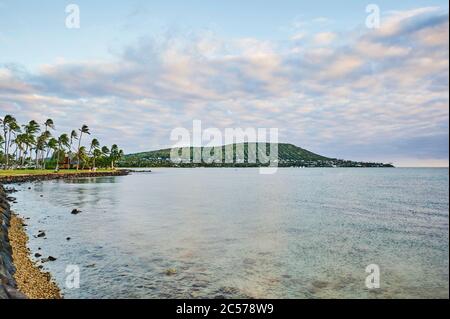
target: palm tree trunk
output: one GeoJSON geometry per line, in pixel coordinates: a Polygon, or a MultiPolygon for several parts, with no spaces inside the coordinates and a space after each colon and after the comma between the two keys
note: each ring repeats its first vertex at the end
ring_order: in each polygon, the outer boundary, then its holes
{"type": "Polygon", "coordinates": [[[56,162],[56,166],[55,171],[59,171],[59,167],[60,153],[61,147],[60,145],[57,151],[56,162]]]}
{"type": "Polygon", "coordinates": [[[22,161],[22,165],[23,167],[25,163],[25,159],[28,152],[28,145],[27,145],[25,150],[22,156],[21,163],[22,161]]]}
{"type": "Polygon", "coordinates": [[[72,145],[72,139],[71,137],[70,144],[68,155],[68,167],[70,170],[71,166],[71,161],[72,145]]]}
{"type": "Polygon", "coordinates": [[[4,151],[5,155],[7,151],[7,131],[8,130],[4,129],[4,151]]]}
{"type": "Polygon", "coordinates": [[[7,153],[7,130],[6,123],[2,123],[4,124],[3,133],[4,131],[4,154],[5,158],[4,169],[7,169],[8,158],[7,153]]]}
{"type": "Polygon", "coordinates": [[[43,159],[43,168],[45,171],[46,167],[46,161],[44,160],[48,159],[50,151],[50,147],[49,149],[48,147],[45,159],[43,159]]]}
{"type": "Polygon", "coordinates": [[[36,168],[37,170],[39,167],[39,160],[38,153],[38,149],[36,148],[35,154],[36,168]]]}
{"type": "Polygon", "coordinates": [[[6,153],[5,151],[6,159],[6,169],[10,168],[9,167],[9,152],[11,136],[11,129],[9,129],[8,138],[8,140],[6,142],[6,153]]]}
{"type": "Polygon", "coordinates": [[[80,153],[81,141],[83,132],[81,130],[78,146],[77,156],[78,160],[77,165],[77,170],[79,170],[80,158],[80,153]]]}
{"type": "Polygon", "coordinates": [[[15,151],[14,149],[13,156],[14,160],[15,164],[14,162],[13,168],[16,168],[17,167],[18,159],[18,152],[19,148],[17,144],[16,143],[15,151]]]}

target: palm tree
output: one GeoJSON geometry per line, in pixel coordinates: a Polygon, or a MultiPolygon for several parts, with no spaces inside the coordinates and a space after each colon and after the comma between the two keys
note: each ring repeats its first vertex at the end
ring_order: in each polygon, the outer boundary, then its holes
{"type": "Polygon", "coordinates": [[[38,123],[36,121],[32,120],[28,123],[28,124],[24,126],[24,130],[27,137],[25,140],[25,143],[26,147],[22,164],[23,166],[25,158],[28,153],[28,150],[30,150],[30,158],[31,156],[31,152],[32,148],[36,143],[36,141],[35,134],[39,132],[40,131],[40,127],[38,123]]]}
{"type": "Polygon", "coordinates": [[[110,155],[111,169],[114,169],[115,167],[115,162],[117,162],[123,155],[123,151],[119,149],[117,145],[115,144],[113,144],[111,148],[110,155]]]}
{"type": "Polygon", "coordinates": [[[19,151],[17,155],[17,162],[22,164],[23,166],[23,158],[25,154],[25,148],[27,144],[27,138],[28,138],[26,133],[22,133],[22,134],[17,135],[15,139],[15,142],[19,151]]]}
{"type": "MultiPolygon", "coordinates": [[[[3,159],[3,151],[1,149],[3,148],[4,140],[3,136],[1,134],[0,137],[0,163],[3,159]]],[[[0,119],[0,124],[2,123],[2,119],[0,119]]]]}
{"type": "Polygon", "coordinates": [[[10,115],[6,115],[2,121],[4,137],[4,147],[5,165],[5,169],[7,169],[9,165],[9,150],[11,138],[11,134],[13,130],[17,130],[18,127],[16,119],[12,116],[10,115]]]}
{"type": "Polygon", "coordinates": [[[39,168],[39,154],[44,148],[46,140],[46,136],[45,133],[42,133],[42,134],[38,136],[35,142],[34,148],[35,154],[35,165],[36,169],[39,168]]]}
{"type": "Polygon", "coordinates": [[[92,154],[92,151],[99,148],[100,146],[100,144],[98,140],[94,138],[91,142],[90,147],[89,154],[92,154]]]}
{"type": "Polygon", "coordinates": [[[99,148],[95,148],[97,149],[94,149],[93,154],[93,167],[95,170],[96,166],[96,159],[102,156],[103,153],[102,152],[99,148]]]}
{"type": "Polygon", "coordinates": [[[63,148],[64,147],[70,147],[70,143],[69,138],[67,134],[62,134],[58,139],[57,143],[58,143],[57,155],[56,162],[57,160],[56,169],[54,170],[58,171],[59,169],[59,162],[61,153],[63,153],[64,155],[63,148]]]}
{"type": "Polygon", "coordinates": [[[49,127],[50,128],[54,130],[55,128],[54,123],[52,119],[48,119],[44,122],[45,130],[46,131],[47,131],[49,127]]]}
{"type": "MultiPolygon", "coordinates": [[[[91,142],[89,151],[88,155],[93,155],[92,151],[94,150],[94,151],[98,149],[100,146],[100,144],[98,140],[94,138],[91,142]]],[[[95,166],[95,158],[94,160],[94,168],[95,166]]]]}
{"type": "Polygon", "coordinates": [[[53,150],[53,156],[54,158],[56,151],[57,153],[58,147],[58,140],[57,140],[54,138],[50,138],[46,145],[47,147],[46,159],[47,158],[49,157],[50,150],[53,150]]]}
{"type": "Polygon", "coordinates": [[[118,153],[118,157],[117,155],[116,161],[118,161],[123,158],[124,154],[124,152],[121,148],[118,153]]]}
{"type": "Polygon", "coordinates": [[[32,120],[28,123],[29,124],[24,126],[25,130],[25,133],[33,135],[39,132],[40,130],[39,124],[36,121],[32,120]]]}
{"type": "Polygon", "coordinates": [[[107,146],[103,146],[101,149],[101,150],[103,154],[104,155],[108,155],[110,152],[108,147],[107,146]]]}
{"type": "Polygon", "coordinates": [[[86,148],[83,146],[81,146],[78,150],[77,154],[76,154],[79,161],[77,165],[77,168],[79,165],[81,160],[83,160],[83,162],[86,162],[87,158],[86,148]]]}
{"type": "Polygon", "coordinates": [[[80,159],[80,154],[81,142],[83,133],[86,134],[90,135],[89,128],[88,126],[84,124],[84,126],[83,124],[80,130],[79,128],[80,134],[78,146],[77,156],[78,160],[77,166],[77,170],[79,170],[79,166],[81,158],[80,159]]]}
{"type": "MultiPolygon", "coordinates": [[[[9,125],[9,138],[7,150],[8,155],[10,152],[10,148],[14,145],[17,134],[21,132],[21,128],[20,127],[14,119],[9,125]],[[14,140],[13,138],[14,136],[14,140]]],[[[18,148],[16,143],[16,147],[14,151],[11,156],[13,160],[15,158],[18,148]]]]}
{"type": "Polygon", "coordinates": [[[70,167],[71,161],[72,149],[72,145],[74,140],[78,139],[78,135],[76,130],[72,130],[72,131],[70,135],[70,143],[69,150],[68,159],[69,169],[70,167]]]}
{"type": "Polygon", "coordinates": [[[6,157],[7,151],[7,138],[8,134],[9,124],[14,118],[10,115],[6,115],[2,121],[1,119],[1,123],[3,127],[3,133],[4,149],[4,153],[6,157]]]}
{"type": "MultiPolygon", "coordinates": [[[[108,147],[106,146],[104,146],[101,148],[102,156],[107,157],[109,155],[110,151],[108,147]]],[[[109,165],[105,164],[105,168],[106,167],[109,165]]]]}
{"type": "MultiPolygon", "coordinates": [[[[48,136],[47,133],[49,128],[54,130],[55,128],[54,123],[52,119],[47,119],[43,124],[45,128],[45,132],[46,136],[48,136]]],[[[42,161],[43,169],[45,169],[45,165],[44,152],[47,147],[47,155],[49,152],[49,148],[47,144],[43,146],[45,147],[44,148],[41,153],[41,157],[42,161]]]]}

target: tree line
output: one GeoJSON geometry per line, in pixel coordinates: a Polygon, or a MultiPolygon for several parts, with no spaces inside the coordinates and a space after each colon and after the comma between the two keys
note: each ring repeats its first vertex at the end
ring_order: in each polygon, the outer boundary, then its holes
{"type": "Polygon", "coordinates": [[[21,126],[13,115],[7,115],[0,119],[0,164],[3,169],[18,169],[22,168],[51,169],[60,170],[60,164],[67,159],[69,168],[75,166],[77,170],[89,168],[90,169],[99,167],[115,169],[115,164],[123,155],[123,151],[115,144],[110,147],[101,145],[97,138],[93,138],[87,146],[81,144],[91,133],[88,125],[83,125],[78,129],[72,130],[70,134],[64,133],[58,136],[53,136],[52,132],[55,131],[55,125],[53,119],[48,119],[40,125],[37,121],[33,120],[21,126]]]}

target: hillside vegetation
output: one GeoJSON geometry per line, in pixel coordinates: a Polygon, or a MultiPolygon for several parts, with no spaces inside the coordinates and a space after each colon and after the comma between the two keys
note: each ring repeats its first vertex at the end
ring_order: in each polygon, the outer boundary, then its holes
{"type": "MultiPolygon", "coordinates": [[[[125,155],[117,164],[121,167],[252,167],[267,166],[259,161],[248,163],[248,157],[249,145],[258,149],[266,147],[268,154],[269,150],[269,144],[265,143],[245,143],[243,144],[233,144],[233,163],[225,163],[225,146],[222,146],[222,161],[219,163],[206,163],[202,161],[201,163],[176,163],[172,162],[170,157],[171,149],[166,149],[125,155]],[[236,145],[244,146],[244,156],[242,159],[236,151],[236,145]]],[[[390,164],[365,162],[360,162],[331,158],[319,155],[297,146],[290,144],[280,144],[278,146],[278,166],[283,167],[394,167],[390,164]]],[[[193,156],[194,152],[203,152],[205,148],[198,148],[190,147],[191,159],[193,156]]]]}

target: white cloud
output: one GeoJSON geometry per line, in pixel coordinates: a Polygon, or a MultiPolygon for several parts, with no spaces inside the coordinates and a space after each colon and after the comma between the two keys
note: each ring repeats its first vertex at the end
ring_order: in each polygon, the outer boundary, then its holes
{"type": "Polygon", "coordinates": [[[327,45],[334,41],[335,40],[337,36],[335,33],[331,32],[321,32],[323,33],[318,33],[314,38],[314,43],[318,45],[327,45]]]}

